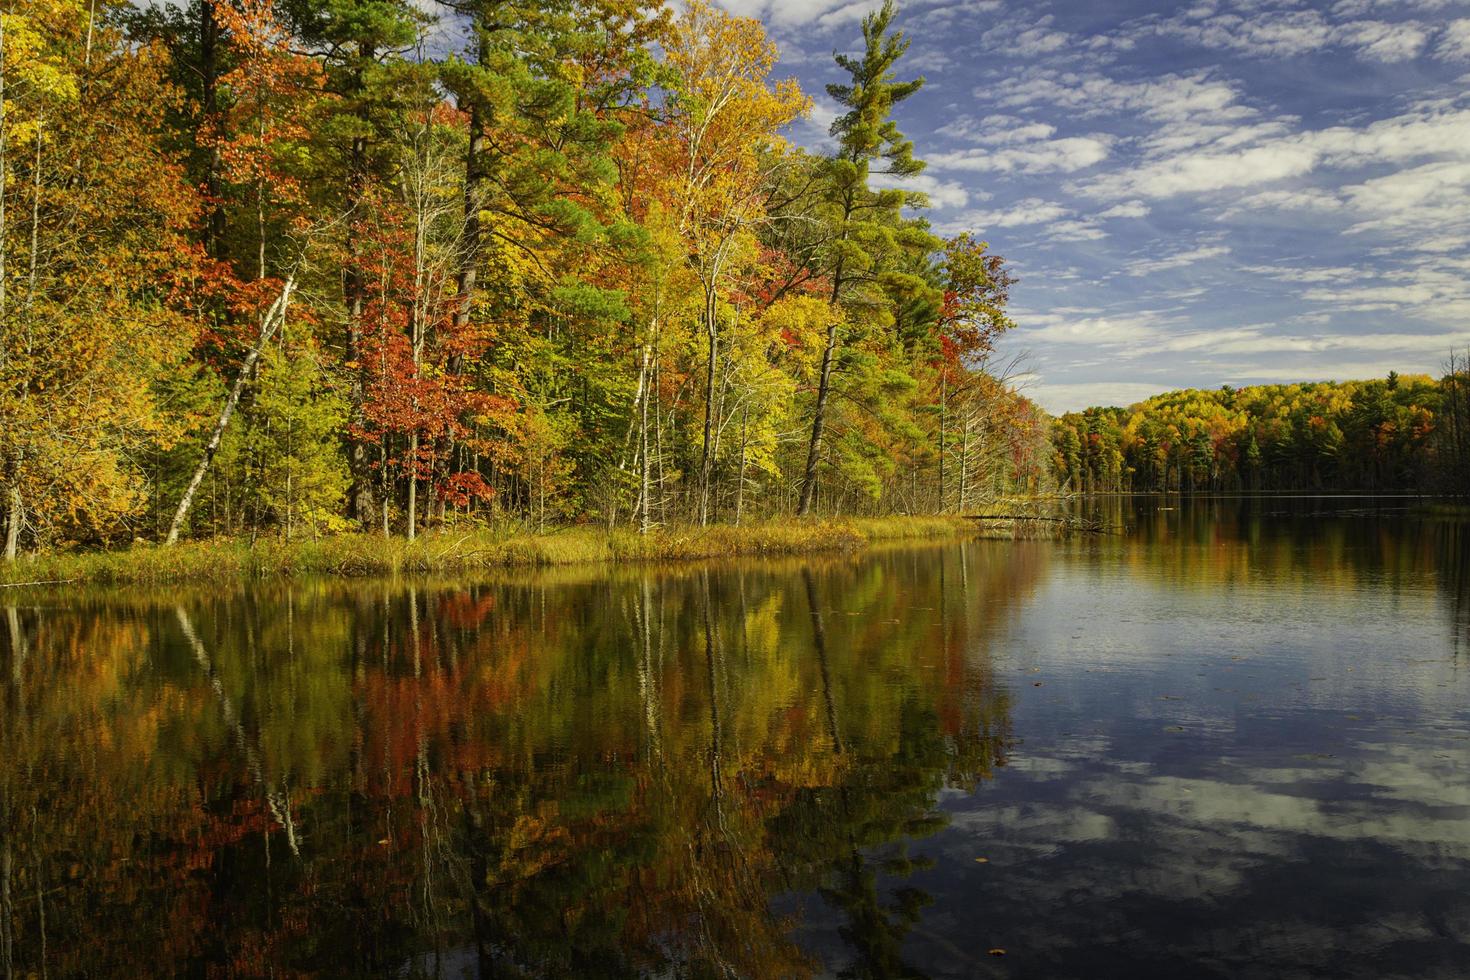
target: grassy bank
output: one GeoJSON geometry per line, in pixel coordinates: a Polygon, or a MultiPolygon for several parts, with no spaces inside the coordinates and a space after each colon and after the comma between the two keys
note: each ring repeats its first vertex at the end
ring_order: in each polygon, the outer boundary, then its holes
{"type": "Polygon", "coordinates": [[[973,522],[951,517],[895,517],[889,518],[767,522],[747,525],[659,529],[645,536],[629,530],[570,528],[541,533],[488,529],[443,530],[409,541],[377,535],[343,535],[288,543],[279,539],[220,539],[183,543],[171,548],[141,543],[125,550],[93,552],[54,552],[24,557],[10,566],[0,565],[0,583],[41,582],[120,584],[202,583],[318,575],[355,576],[459,572],[483,569],[607,562],[676,561],[746,556],[772,556],[857,551],[881,541],[952,539],[975,534],[973,522]]]}

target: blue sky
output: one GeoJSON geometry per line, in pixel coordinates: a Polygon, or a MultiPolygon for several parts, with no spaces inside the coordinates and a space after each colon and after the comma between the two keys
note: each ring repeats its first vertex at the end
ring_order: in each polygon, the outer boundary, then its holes
{"type": "MultiPolygon", "coordinates": [[[[931,194],[930,218],[941,232],[973,229],[1011,261],[1022,280],[1012,295],[1017,329],[1001,344],[1000,360],[1021,356],[1027,392],[1054,413],[1094,404],[1126,404],[1167,389],[1437,372],[1450,346],[1470,345],[1470,0],[1343,0],[1313,3],[1278,0],[1169,4],[1136,0],[909,0],[900,6],[899,26],[913,38],[906,67],[928,78],[924,89],[900,108],[898,119],[930,167],[913,185],[931,194]]],[[[878,3],[825,0],[721,0],[727,10],[763,19],[781,46],[784,67],[817,99],[813,117],[794,136],[816,146],[835,112],[823,85],[838,78],[831,52],[856,48],[861,17],[878,3]]]]}

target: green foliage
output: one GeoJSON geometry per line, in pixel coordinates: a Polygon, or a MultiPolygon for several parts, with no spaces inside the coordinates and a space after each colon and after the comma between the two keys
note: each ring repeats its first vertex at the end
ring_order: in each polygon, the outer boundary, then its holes
{"type": "Polygon", "coordinates": [[[1336,383],[1329,382],[1178,391],[1156,396],[1129,409],[1093,408],[1056,418],[1051,432],[1058,484],[1078,492],[1249,490],[1428,490],[1438,486],[1441,461],[1435,433],[1443,417],[1444,385],[1426,376],[1391,376],[1384,380],[1336,383]]]}

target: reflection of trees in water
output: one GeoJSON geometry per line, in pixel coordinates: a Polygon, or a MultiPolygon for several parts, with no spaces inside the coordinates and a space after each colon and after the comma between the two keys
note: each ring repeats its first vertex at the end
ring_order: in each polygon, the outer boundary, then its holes
{"type": "Polygon", "coordinates": [[[1463,519],[1444,519],[1433,524],[1440,588],[1449,605],[1452,619],[1453,647],[1457,659],[1470,656],[1470,522],[1463,519]]]}
{"type": "Polygon", "coordinates": [[[192,972],[548,976],[626,976],[672,968],[697,976],[798,976],[816,969],[767,902],[779,890],[819,892],[845,915],[857,976],[903,976],[897,948],[925,899],[900,881],[913,869],[903,842],[935,829],[934,797],[943,785],[972,785],[1004,761],[1009,706],[991,676],[985,638],[1040,574],[1034,552],[1010,565],[983,547],[942,554],[895,552],[864,561],[722,570],[695,569],[571,582],[411,588],[327,585],[184,602],[171,595],[125,607],[87,599],[68,610],[3,609],[4,713],[0,726],[0,948],[7,974],[39,972],[43,924],[50,975],[192,972]]]}
{"type": "Polygon", "coordinates": [[[1074,546],[1103,555],[1119,555],[1133,576],[1175,588],[1206,589],[1257,584],[1301,586],[1300,595],[1388,588],[1393,591],[1421,589],[1425,582],[1463,574],[1450,567],[1462,562],[1463,520],[1426,513],[1422,502],[1404,498],[1324,498],[1111,496],[1079,499],[1072,505],[1111,526],[1129,528],[1128,533],[1080,540],[1074,546]]]}

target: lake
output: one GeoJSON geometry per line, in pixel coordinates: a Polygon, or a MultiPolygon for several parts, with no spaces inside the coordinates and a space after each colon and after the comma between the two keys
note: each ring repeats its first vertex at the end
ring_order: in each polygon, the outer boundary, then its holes
{"type": "Polygon", "coordinates": [[[765,977],[1465,977],[1470,969],[1470,525],[1399,500],[1115,498],[1086,504],[1125,534],[881,549],[859,556],[644,568],[566,568],[463,580],[329,581],[208,589],[0,593],[0,966],[4,976],[765,977]]]}

